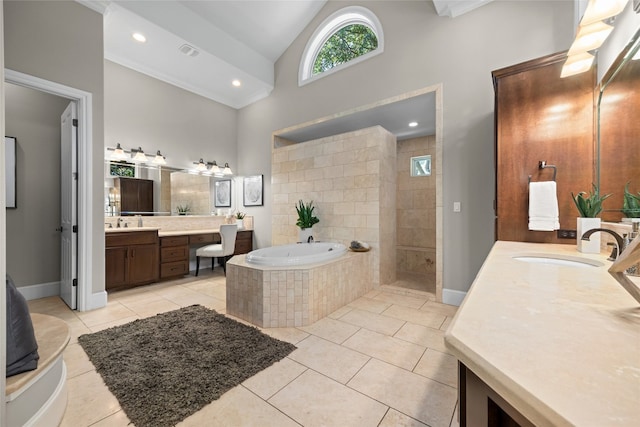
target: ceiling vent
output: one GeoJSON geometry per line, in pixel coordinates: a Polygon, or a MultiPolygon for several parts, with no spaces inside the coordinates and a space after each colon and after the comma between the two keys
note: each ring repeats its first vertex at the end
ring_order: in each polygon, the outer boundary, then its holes
{"type": "Polygon", "coordinates": [[[198,56],[199,52],[196,48],[187,44],[183,44],[183,45],[179,47],[179,51],[184,54],[188,56],[193,57],[198,56]]]}

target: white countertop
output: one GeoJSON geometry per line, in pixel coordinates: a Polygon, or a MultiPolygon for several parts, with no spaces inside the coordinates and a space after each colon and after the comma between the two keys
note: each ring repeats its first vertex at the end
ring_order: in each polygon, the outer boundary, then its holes
{"type": "MultiPolygon", "coordinates": [[[[158,230],[159,237],[177,236],[184,235],[206,234],[211,233],[219,233],[219,228],[203,229],[181,230],[177,230],[163,231],[158,227],[123,227],[119,228],[106,228],[105,233],[126,232],[143,231],[158,230]]],[[[252,231],[249,229],[242,228],[242,229],[237,231],[252,231]]]]}
{"type": "Polygon", "coordinates": [[[463,363],[527,418],[537,426],[560,426],[569,425],[603,427],[640,425],[640,304],[606,272],[611,263],[605,254],[581,254],[574,245],[542,244],[498,241],[490,252],[445,336],[446,345],[463,363]],[[580,267],[528,263],[514,259],[515,254],[542,253],[567,255],[593,259],[604,263],[603,267],[580,267]]]}

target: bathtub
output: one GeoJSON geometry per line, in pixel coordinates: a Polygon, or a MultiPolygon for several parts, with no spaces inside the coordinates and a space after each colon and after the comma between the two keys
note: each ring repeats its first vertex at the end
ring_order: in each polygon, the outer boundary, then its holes
{"type": "Polygon", "coordinates": [[[313,243],[304,243],[276,246],[255,250],[246,255],[246,262],[256,265],[273,267],[296,266],[300,266],[330,261],[339,258],[347,252],[346,246],[340,243],[322,242],[315,242],[313,243]]]}

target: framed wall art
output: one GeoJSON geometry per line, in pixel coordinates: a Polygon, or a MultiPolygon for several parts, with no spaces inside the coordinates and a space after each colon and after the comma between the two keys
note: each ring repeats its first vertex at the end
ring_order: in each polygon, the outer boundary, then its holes
{"type": "Polygon", "coordinates": [[[263,175],[257,175],[255,176],[248,176],[244,178],[243,183],[243,204],[246,208],[246,206],[263,206],[264,203],[263,198],[264,185],[263,182],[263,175]]]}
{"type": "Polygon", "coordinates": [[[231,180],[220,180],[215,182],[215,196],[214,205],[219,208],[224,207],[231,207],[231,180]]]}
{"type": "Polygon", "coordinates": [[[5,136],[5,170],[6,200],[6,208],[10,208],[15,209],[16,207],[16,149],[17,141],[15,137],[9,137],[5,136]]]}

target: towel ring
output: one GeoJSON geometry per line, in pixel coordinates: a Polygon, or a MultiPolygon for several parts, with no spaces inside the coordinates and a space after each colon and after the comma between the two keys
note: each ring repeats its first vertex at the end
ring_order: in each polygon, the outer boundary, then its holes
{"type": "MultiPolygon", "coordinates": [[[[549,168],[553,168],[554,171],[553,176],[553,181],[556,181],[557,169],[558,168],[554,165],[548,165],[547,166],[546,161],[539,161],[538,168],[541,169],[549,168]]],[[[529,175],[528,178],[528,182],[531,183],[531,181],[532,175],[529,175]]]]}

